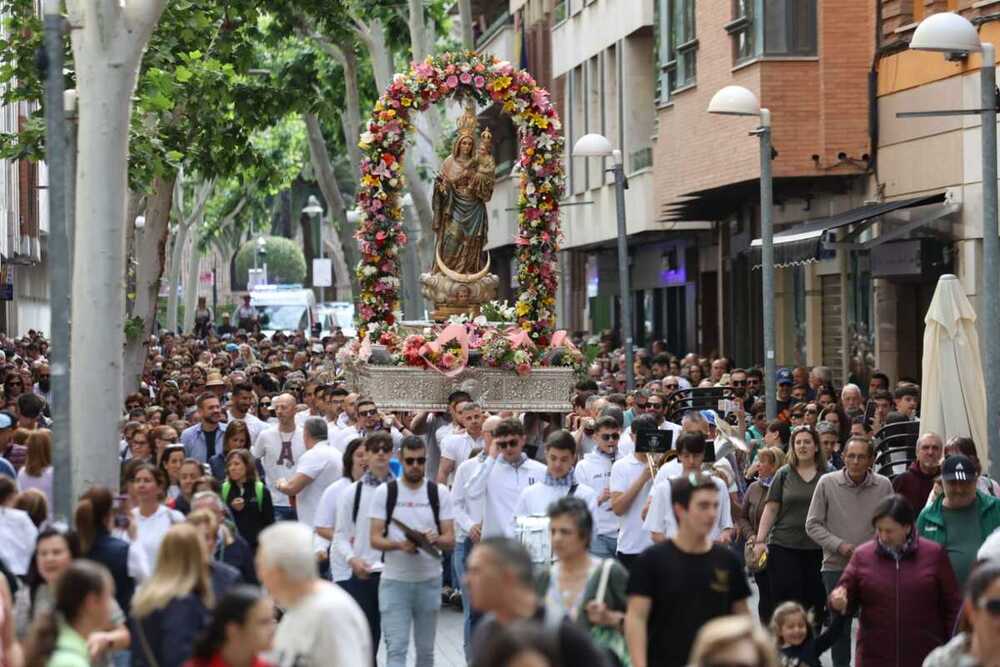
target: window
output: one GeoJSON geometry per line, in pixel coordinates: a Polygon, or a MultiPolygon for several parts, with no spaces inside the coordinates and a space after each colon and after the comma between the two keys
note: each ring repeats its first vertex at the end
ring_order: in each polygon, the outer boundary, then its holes
{"type": "Polygon", "coordinates": [[[789,55],[810,56],[817,54],[817,23],[816,0],[764,0],[764,54],[769,55],[789,55]]]}
{"type": "Polygon", "coordinates": [[[750,59],[758,55],[755,47],[753,15],[755,0],[732,0],[733,8],[733,20],[724,27],[732,39],[733,61],[739,63],[750,59]]]}
{"type": "Polygon", "coordinates": [[[661,103],[669,100],[671,92],[692,85],[696,82],[696,65],[697,45],[695,19],[695,0],[658,0],[656,4],[657,15],[657,33],[660,74],[658,84],[658,97],[661,103]]]}

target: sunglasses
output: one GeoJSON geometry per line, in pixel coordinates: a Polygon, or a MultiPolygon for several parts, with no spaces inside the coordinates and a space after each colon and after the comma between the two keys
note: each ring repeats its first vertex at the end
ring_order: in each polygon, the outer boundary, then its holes
{"type": "Polygon", "coordinates": [[[612,440],[616,441],[620,439],[620,433],[608,433],[600,435],[600,440],[607,442],[612,440]]]}
{"type": "Polygon", "coordinates": [[[648,409],[652,409],[654,410],[659,409],[663,407],[663,404],[659,402],[654,402],[650,401],[647,405],[648,409]]]}
{"type": "Polygon", "coordinates": [[[496,440],[494,441],[497,447],[504,449],[510,447],[514,447],[518,445],[518,439],[514,438],[515,439],[501,440],[496,440]]]}
{"type": "Polygon", "coordinates": [[[993,598],[995,599],[983,600],[978,604],[979,608],[987,611],[991,616],[1000,617],[1000,598],[993,598]]]}
{"type": "Polygon", "coordinates": [[[647,402],[636,402],[635,405],[638,409],[646,409],[646,408],[648,404],[647,402]]]}
{"type": "Polygon", "coordinates": [[[375,408],[370,410],[358,411],[358,416],[361,417],[369,417],[374,415],[378,412],[375,408]]]}
{"type": "Polygon", "coordinates": [[[663,385],[665,389],[672,390],[676,390],[680,387],[679,386],[678,384],[667,384],[663,385]]]}
{"type": "Polygon", "coordinates": [[[391,453],[393,449],[392,445],[376,445],[368,448],[369,453],[391,453]]]}
{"type": "Polygon", "coordinates": [[[804,415],[803,413],[793,413],[792,415],[791,413],[791,418],[796,419],[801,419],[805,416],[804,415]]]}
{"type": "Polygon", "coordinates": [[[404,457],[404,463],[408,466],[421,465],[421,466],[426,464],[426,457],[404,457]]]}
{"type": "Polygon", "coordinates": [[[807,408],[805,411],[806,414],[818,414],[818,410],[816,409],[807,408]]]}
{"type": "Polygon", "coordinates": [[[733,381],[731,382],[732,386],[737,387],[742,387],[747,385],[747,381],[743,380],[741,381],[733,381]]]}

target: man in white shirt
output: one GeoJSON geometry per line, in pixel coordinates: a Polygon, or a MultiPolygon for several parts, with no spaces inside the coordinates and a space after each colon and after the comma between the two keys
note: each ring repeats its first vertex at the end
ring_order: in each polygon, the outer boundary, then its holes
{"type": "Polygon", "coordinates": [[[455,515],[456,546],[452,558],[454,576],[453,581],[458,582],[461,589],[464,624],[464,646],[467,662],[471,656],[470,647],[472,628],[481,615],[472,608],[465,579],[466,563],[473,547],[480,541],[482,536],[483,498],[473,501],[469,500],[466,488],[468,481],[486,460],[492,448],[493,431],[502,420],[496,416],[490,416],[482,423],[482,432],[484,440],[484,448],[478,453],[473,452],[473,457],[458,464],[452,488],[452,498],[455,515]]]}
{"type": "Polygon", "coordinates": [[[297,412],[295,418],[297,427],[302,427],[307,419],[311,417],[324,417],[316,394],[319,383],[315,380],[309,380],[304,384],[303,401],[308,408],[308,410],[297,412]]]}
{"type": "Polygon", "coordinates": [[[349,393],[345,388],[331,385],[325,385],[319,389],[322,402],[324,415],[330,428],[330,434],[337,434],[343,427],[340,425],[339,420],[343,410],[344,399],[349,393]]]}
{"type": "Polygon", "coordinates": [[[305,452],[298,458],[294,476],[289,479],[282,478],[277,480],[276,488],[286,495],[296,497],[296,505],[298,520],[308,525],[311,529],[315,527],[314,516],[325,489],[342,476],[342,452],[327,443],[327,422],[321,417],[311,417],[305,421],[302,429],[305,452]]]}
{"type": "Polygon", "coordinates": [[[605,558],[616,556],[619,527],[619,519],[612,509],[610,483],[612,466],[616,459],[621,430],[618,422],[613,417],[605,416],[597,420],[595,430],[595,441],[598,447],[576,464],[575,475],[578,482],[588,485],[597,493],[597,510],[594,516],[594,534],[590,550],[594,555],[605,558]]]}
{"type": "MultiPolygon", "coordinates": [[[[649,454],[645,452],[634,452],[616,460],[611,469],[610,487],[612,510],[620,520],[620,526],[617,547],[617,558],[626,568],[630,568],[635,559],[647,548],[653,545],[649,532],[644,528],[642,513],[653,485],[649,454]]],[[[656,428],[655,418],[647,413],[636,417],[630,426],[633,431],[656,428]]]]}
{"type": "Polygon", "coordinates": [[[459,420],[465,432],[454,433],[444,438],[441,444],[441,457],[437,475],[437,483],[447,483],[451,474],[459,464],[467,460],[474,449],[482,449],[484,445],[484,439],[482,433],[482,426],[486,415],[479,404],[470,401],[461,403],[458,408],[459,420]]]}
{"type": "Polygon", "coordinates": [[[362,666],[372,659],[373,651],[371,637],[364,614],[355,602],[339,587],[318,578],[315,558],[312,551],[312,533],[305,525],[287,522],[270,526],[261,533],[256,565],[261,582],[285,612],[276,632],[268,661],[279,667],[297,667],[305,665],[341,665],[362,666]],[[336,631],[331,631],[331,620],[335,619],[336,631]]]}
{"type": "Polygon", "coordinates": [[[579,498],[585,502],[592,516],[596,516],[597,508],[596,500],[597,495],[592,488],[576,480],[573,470],[576,462],[576,439],[566,430],[556,430],[546,440],[546,471],[541,484],[530,485],[522,491],[516,504],[512,523],[517,517],[532,516],[546,516],[548,508],[554,501],[566,496],[573,496],[579,498]]]}
{"type": "Polygon", "coordinates": [[[268,424],[249,412],[254,401],[253,386],[247,383],[241,383],[234,386],[228,409],[228,421],[242,421],[247,427],[250,438],[251,447],[261,432],[267,428],[268,424]]]}
{"type": "Polygon", "coordinates": [[[387,667],[406,667],[411,630],[417,654],[416,665],[431,667],[434,661],[434,646],[438,614],[441,604],[442,572],[441,557],[428,554],[403,528],[419,533],[432,549],[450,549],[454,546],[453,509],[448,488],[425,479],[426,445],[417,435],[404,438],[401,450],[403,478],[382,485],[376,490],[371,509],[371,547],[385,552],[385,566],[379,586],[379,602],[386,645],[387,667]]]}
{"type": "Polygon", "coordinates": [[[375,432],[384,431],[390,434],[396,449],[400,446],[406,430],[395,416],[382,418],[372,398],[362,397],[357,399],[356,406],[356,421],[354,425],[343,428],[337,435],[336,447],[343,450],[350,441],[356,438],[364,438],[375,432]]]}
{"type": "Polygon", "coordinates": [[[266,482],[271,493],[276,520],[296,520],[296,512],[291,506],[288,496],[277,488],[277,481],[288,476],[294,470],[298,458],[305,453],[305,447],[302,430],[295,426],[296,399],[290,394],[285,393],[272,398],[272,405],[277,416],[277,423],[261,432],[251,448],[251,455],[260,460],[265,472],[266,482]]]}
{"type": "Polygon", "coordinates": [[[469,502],[484,502],[484,514],[481,534],[483,538],[498,536],[514,537],[514,511],[521,493],[527,486],[543,481],[546,469],[540,462],[529,459],[523,451],[525,439],[524,427],[518,419],[509,418],[503,420],[495,427],[493,435],[493,449],[483,463],[468,481],[466,491],[469,502]]]}
{"type": "Polygon", "coordinates": [[[372,547],[370,538],[371,508],[376,489],[393,479],[388,465],[394,448],[389,433],[379,432],[365,438],[364,445],[367,452],[367,470],[361,478],[341,494],[338,504],[333,543],[333,549],[351,567],[352,575],[342,586],[362,608],[369,622],[373,636],[373,645],[376,651],[381,637],[381,621],[378,593],[382,568],[382,553],[372,547]]]}
{"type": "Polygon", "coordinates": [[[356,423],[356,416],[357,402],[359,395],[353,392],[346,395],[342,402],[342,411],[338,417],[337,423],[339,428],[342,430],[349,426],[354,426],[356,423]]]}
{"type": "MultiPolygon", "coordinates": [[[[652,502],[643,527],[650,531],[653,542],[659,543],[674,537],[678,529],[676,514],[673,510],[671,495],[671,485],[668,478],[661,483],[659,474],[651,496],[652,502]]],[[[706,446],[706,440],[702,433],[686,432],[676,439],[675,445],[682,468],[678,477],[700,472],[704,461],[706,446]]],[[[733,525],[730,500],[727,483],[715,476],[711,476],[712,481],[719,489],[719,510],[715,524],[710,534],[711,541],[724,544],[729,542],[733,525]]]]}
{"type": "Polygon", "coordinates": [[[462,431],[457,409],[460,404],[472,400],[468,392],[461,390],[453,390],[448,397],[448,413],[419,412],[414,415],[410,422],[413,433],[424,437],[428,448],[428,464],[426,472],[428,476],[437,479],[437,472],[440,464],[441,448],[444,439],[448,436],[462,431]]]}

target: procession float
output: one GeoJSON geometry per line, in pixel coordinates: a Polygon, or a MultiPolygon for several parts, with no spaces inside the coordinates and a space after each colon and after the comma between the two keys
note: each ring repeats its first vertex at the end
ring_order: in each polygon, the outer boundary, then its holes
{"type": "Polygon", "coordinates": [[[490,410],[561,412],[569,410],[571,391],[584,360],[565,332],[555,330],[558,248],[560,239],[559,204],[564,188],[562,127],[549,95],[528,73],[490,55],[467,52],[431,56],[396,75],[377,103],[359,142],[363,155],[357,200],[362,216],[357,235],[361,257],[358,267],[358,339],[342,350],[339,359],[354,390],[372,397],[381,408],[392,410],[444,410],[449,392],[461,386],[490,410]],[[465,105],[452,146],[433,182],[435,262],[420,277],[422,295],[433,306],[430,322],[401,322],[397,318],[400,290],[400,250],[406,243],[400,200],[405,184],[402,164],[414,113],[450,100],[465,105]],[[494,104],[511,117],[519,138],[519,153],[513,169],[519,185],[516,249],[518,293],[514,304],[496,301],[499,278],[490,272],[489,254],[485,251],[488,223],[487,208],[496,180],[491,130],[479,127],[474,108],[494,104]]]}

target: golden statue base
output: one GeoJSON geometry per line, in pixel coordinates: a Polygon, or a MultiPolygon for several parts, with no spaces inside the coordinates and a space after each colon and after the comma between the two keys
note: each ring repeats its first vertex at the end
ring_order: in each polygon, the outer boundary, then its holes
{"type": "Polygon", "coordinates": [[[466,315],[473,318],[479,315],[481,305],[495,299],[499,282],[498,276],[488,273],[469,276],[452,273],[427,272],[421,275],[422,295],[436,307],[431,314],[432,320],[443,321],[455,315],[466,315]]]}

